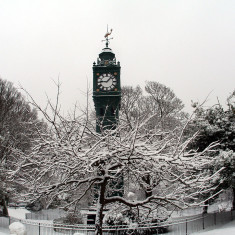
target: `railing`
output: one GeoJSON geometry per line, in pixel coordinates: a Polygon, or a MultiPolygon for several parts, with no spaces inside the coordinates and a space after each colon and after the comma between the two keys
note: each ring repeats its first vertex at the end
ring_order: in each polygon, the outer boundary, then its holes
{"type": "MultiPolygon", "coordinates": [[[[174,219],[173,220],[158,224],[150,224],[138,225],[134,224],[127,226],[103,226],[103,235],[114,234],[130,234],[133,232],[132,234],[151,234],[151,230],[156,232],[153,234],[161,234],[174,235],[188,235],[216,225],[221,225],[234,219],[235,217],[235,211],[227,211],[229,212],[224,212],[207,214],[174,219]],[[164,231],[167,227],[168,232],[164,231]]],[[[0,217],[0,227],[8,228],[9,224],[15,221],[19,221],[25,225],[28,235],[62,235],[67,234],[72,235],[77,232],[88,235],[94,235],[94,226],[90,225],[69,226],[69,225],[54,224],[51,222],[45,223],[37,222],[29,220],[22,220],[16,219],[12,217],[0,217]]]]}

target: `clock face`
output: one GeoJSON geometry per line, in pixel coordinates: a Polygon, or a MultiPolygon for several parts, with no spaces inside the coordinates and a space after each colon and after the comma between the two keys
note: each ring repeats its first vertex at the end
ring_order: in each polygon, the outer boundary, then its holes
{"type": "Polygon", "coordinates": [[[97,84],[100,90],[105,91],[115,90],[113,89],[115,88],[117,84],[117,80],[115,76],[110,73],[105,73],[103,74],[98,77],[97,84]]]}

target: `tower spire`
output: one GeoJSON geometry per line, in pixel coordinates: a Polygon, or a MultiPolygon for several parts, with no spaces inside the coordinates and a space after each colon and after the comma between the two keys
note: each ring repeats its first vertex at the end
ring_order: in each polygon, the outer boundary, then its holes
{"type": "Polygon", "coordinates": [[[111,28],[109,32],[108,28],[108,24],[107,26],[107,31],[104,37],[105,37],[105,40],[101,40],[103,41],[101,42],[106,41],[106,46],[107,48],[109,44],[111,39],[112,39],[114,38],[109,38],[110,34],[111,36],[112,30],[111,28]]]}

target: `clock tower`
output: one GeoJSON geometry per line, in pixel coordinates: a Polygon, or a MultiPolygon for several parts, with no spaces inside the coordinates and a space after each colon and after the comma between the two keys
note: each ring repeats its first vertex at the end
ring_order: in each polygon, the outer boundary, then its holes
{"type": "Polygon", "coordinates": [[[99,133],[106,129],[115,129],[118,122],[120,105],[121,97],[120,72],[120,63],[116,61],[115,55],[109,47],[110,40],[109,35],[111,34],[112,30],[106,33],[105,36],[106,46],[99,55],[96,63],[93,63],[93,98],[95,106],[96,116],[96,131],[99,133]]]}

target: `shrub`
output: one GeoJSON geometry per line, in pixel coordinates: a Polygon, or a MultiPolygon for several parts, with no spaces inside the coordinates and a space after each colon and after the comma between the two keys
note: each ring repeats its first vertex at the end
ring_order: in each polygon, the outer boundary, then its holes
{"type": "Polygon", "coordinates": [[[82,216],[80,212],[75,212],[77,213],[68,213],[66,217],[63,217],[58,219],[54,219],[54,231],[58,232],[62,232],[65,230],[61,228],[64,227],[71,225],[74,225],[83,224],[83,221],[82,216]]]}

